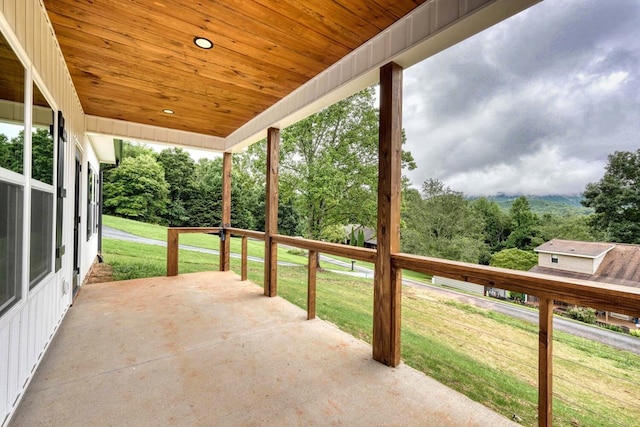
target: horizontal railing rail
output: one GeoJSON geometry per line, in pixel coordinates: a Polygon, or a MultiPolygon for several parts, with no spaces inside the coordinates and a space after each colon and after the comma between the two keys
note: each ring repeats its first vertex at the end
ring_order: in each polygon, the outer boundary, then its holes
{"type": "Polygon", "coordinates": [[[562,278],[555,276],[466,263],[400,253],[391,255],[392,263],[395,267],[432,275],[436,275],[481,285],[493,287],[522,293],[602,310],[611,311],[636,317],[640,317],[640,288],[635,288],[570,278],[562,278]]]}
{"type": "Polygon", "coordinates": [[[281,235],[275,235],[272,237],[274,242],[281,244],[332,255],[340,256],[360,261],[375,263],[376,259],[376,250],[340,244],[325,242],[314,240],[294,237],[281,235]]]}

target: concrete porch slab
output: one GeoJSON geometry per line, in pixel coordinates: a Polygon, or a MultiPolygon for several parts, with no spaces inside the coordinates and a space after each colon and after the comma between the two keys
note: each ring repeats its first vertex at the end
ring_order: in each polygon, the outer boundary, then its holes
{"type": "Polygon", "coordinates": [[[10,424],[14,426],[54,425],[69,426],[222,425],[348,425],[503,426],[514,425],[511,421],[403,364],[396,368],[385,367],[371,359],[371,347],[323,320],[307,321],[305,311],[280,298],[268,298],[262,295],[262,289],[250,282],[244,282],[234,273],[207,272],[85,286],[60,328],[10,424]]]}

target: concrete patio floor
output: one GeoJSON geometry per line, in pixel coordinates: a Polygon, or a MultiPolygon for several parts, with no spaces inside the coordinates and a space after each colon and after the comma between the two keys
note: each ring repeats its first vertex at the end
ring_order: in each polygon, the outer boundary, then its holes
{"type": "Polygon", "coordinates": [[[500,426],[514,425],[511,421],[403,364],[396,368],[390,368],[371,360],[371,346],[321,320],[307,321],[305,311],[282,299],[263,297],[261,288],[250,282],[244,282],[234,273],[207,272],[85,286],[61,326],[9,426],[55,425],[59,426],[234,425],[321,425],[500,426]]]}

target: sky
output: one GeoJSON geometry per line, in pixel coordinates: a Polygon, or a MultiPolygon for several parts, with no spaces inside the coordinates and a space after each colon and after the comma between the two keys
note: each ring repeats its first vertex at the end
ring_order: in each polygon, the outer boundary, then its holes
{"type": "Polygon", "coordinates": [[[616,151],[637,151],[640,147],[640,0],[546,0],[529,9],[406,70],[404,74],[403,123],[408,138],[404,148],[412,152],[419,168],[406,174],[417,188],[427,179],[436,178],[451,188],[470,196],[494,195],[499,193],[537,195],[564,194],[581,194],[588,182],[597,182],[603,175],[608,155],[616,151]]]}

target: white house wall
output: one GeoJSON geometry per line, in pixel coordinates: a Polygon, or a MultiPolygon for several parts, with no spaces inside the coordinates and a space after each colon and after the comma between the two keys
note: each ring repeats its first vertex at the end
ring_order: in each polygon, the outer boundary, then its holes
{"type": "Polygon", "coordinates": [[[432,283],[439,285],[446,286],[455,289],[461,290],[473,294],[484,295],[484,286],[464,281],[457,280],[443,277],[439,276],[433,276],[432,283]]]}
{"type": "Polygon", "coordinates": [[[590,274],[590,275],[595,273],[594,262],[593,258],[580,257],[561,254],[557,254],[558,258],[558,263],[552,263],[550,253],[544,253],[540,252],[538,255],[538,266],[560,270],[581,273],[590,274]]]}
{"type": "MultiPolygon", "coordinates": [[[[72,268],[73,244],[73,211],[75,138],[84,146],[84,166],[90,161],[98,171],[97,160],[84,135],[84,115],[63,58],[43,6],[39,0],[0,0],[0,29],[27,70],[27,79],[31,75],[42,91],[48,98],[54,111],[60,110],[64,114],[68,136],[65,152],[64,186],[68,192],[64,202],[63,241],[66,251],[62,259],[62,268],[56,273],[51,273],[31,291],[28,291],[28,276],[22,279],[27,282],[24,286],[21,300],[0,317],[0,426],[7,424],[43,355],[71,303],[70,287],[72,268]]],[[[97,238],[92,238],[87,245],[86,234],[82,232],[80,240],[80,249],[86,263],[82,264],[81,278],[86,274],[97,251],[97,238]]],[[[86,175],[83,167],[81,205],[86,212],[86,175]]],[[[24,187],[25,194],[30,190],[28,179],[24,187]]],[[[81,231],[86,230],[84,213],[81,231]]],[[[24,108],[30,109],[29,102],[24,108]]],[[[28,219],[23,226],[28,227],[28,219]]]]}
{"type": "Polygon", "coordinates": [[[99,162],[95,152],[87,137],[85,137],[84,146],[84,152],[82,166],[82,185],[80,206],[81,210],[82,227],[80,231],[80,240],[84,248],[81,252],[80,267],[80,277],[83,278],[88,274],[95,260],[98,249],[98,233],[93,233],[91,237],[87,239],[87,231],[86,222],[89,217],[87,208],[88,182],[87,173],[90,166],[93,168],[94,172],[99,173],[99,162]]]}

